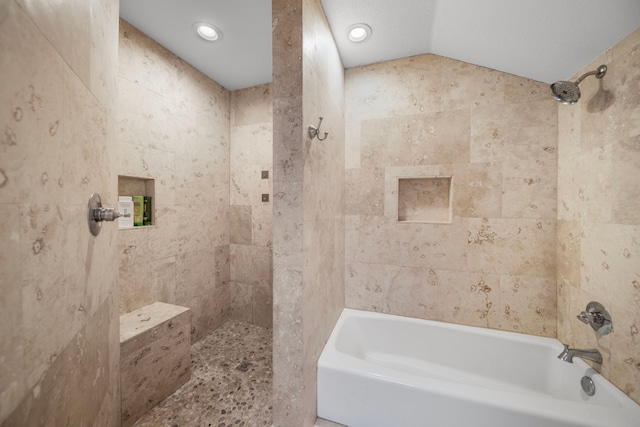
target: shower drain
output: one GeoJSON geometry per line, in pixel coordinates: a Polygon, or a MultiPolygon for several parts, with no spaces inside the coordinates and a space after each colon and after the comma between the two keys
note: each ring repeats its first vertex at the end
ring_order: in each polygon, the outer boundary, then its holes
{"type": "Polygon", "coordinates": [[[248,361],[246,359],[242,361],[235,369],[242,372],[247,372],[250,368],[252,365],[252,363],[248,361]]]}
{"type": "Polygon", "coordinates": [[[594,395],[596,390],[595,385],[593,381],[590,377],[586,376],[583,376],[581,380],[581,385],[583,390],[588,396],[592,396],[594,395]]]}

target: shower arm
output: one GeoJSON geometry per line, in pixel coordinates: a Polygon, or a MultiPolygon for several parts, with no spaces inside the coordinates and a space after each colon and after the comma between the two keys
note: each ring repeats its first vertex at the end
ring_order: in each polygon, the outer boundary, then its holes
{"type": "Polygon", "coordinates": [[[607,69],[606,65],[601,65],[597,70],[588,72],[579,77],[574,83],[577,85],[585,78],[591,75],[596,75],[596,78],[601,79],[605,74],[607,70],[607,69]]]}

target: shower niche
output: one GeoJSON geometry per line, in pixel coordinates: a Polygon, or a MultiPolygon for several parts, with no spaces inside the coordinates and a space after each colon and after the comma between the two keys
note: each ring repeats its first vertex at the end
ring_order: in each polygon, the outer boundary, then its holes
{"type": "Polygon", "coordinates": [[[451,195],[452,185],[451,186],[452,176],[436,176],[434,177],[398,178],[397,201],[398,199],[397,218],[398,222],[443,223],[452,223],[452,199],[451,195]]]}
{"type": "MultiPolygon", "coordinates": [[[[135,229],[152,226],[156,224],[155,211],[155,206],[156,202],[155,197],[155,180],[152,178],[145,178],[120,175],[118,177],[118,196],[137,196],[141,197],[143,216],[143,223],[132,228],[135,229]]],[[[127,228],[119,228],[123,229],[127,228]]]]}

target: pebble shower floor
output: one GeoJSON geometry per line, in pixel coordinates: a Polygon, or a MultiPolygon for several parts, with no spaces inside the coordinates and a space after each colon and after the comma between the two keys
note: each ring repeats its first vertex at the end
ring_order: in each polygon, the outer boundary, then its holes
{"type": "Polygon", "coordinates": [[[229,320],[203,339],[193,345],[191,349],[192,359],[192,378],[172,395],[163,401],[134,424],[139,427],[255,427],[272,425],[272,330],[236,321],[229,320]]]}

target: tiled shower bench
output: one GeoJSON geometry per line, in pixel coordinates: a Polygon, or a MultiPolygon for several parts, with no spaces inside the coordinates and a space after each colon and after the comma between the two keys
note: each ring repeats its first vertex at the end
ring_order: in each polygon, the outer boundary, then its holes
{"type": "Polygon", "coordinates": [[[191,313],[189,308],[158,302],[156,302],[120,316],[120,343],[121,365],[120,371],[122,396],[122,427],[130,426],[143,415],[189,380],[191,373],[190,339],[191,313]]]}

